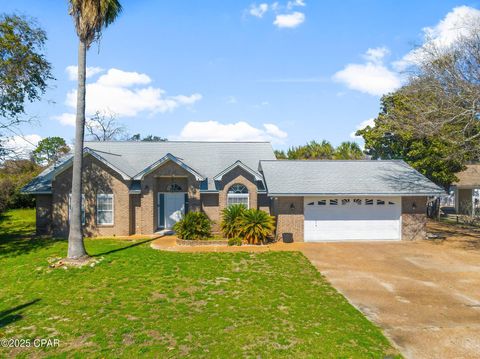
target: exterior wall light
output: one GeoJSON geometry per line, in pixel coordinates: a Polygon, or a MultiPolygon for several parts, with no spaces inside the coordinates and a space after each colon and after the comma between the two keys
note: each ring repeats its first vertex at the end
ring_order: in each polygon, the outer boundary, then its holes
{"type": "Polygon", "coordinates": [[[412,209],[415,210],[416,210],[417,206],[415,202],[413,202],[412,205],[412,209]]]}
{"type": "Polygon", "coordinates": [[[290,209],[292,212],[295,211],[295,207],[294,203],[291,203],[290,208],[290,209]]]}

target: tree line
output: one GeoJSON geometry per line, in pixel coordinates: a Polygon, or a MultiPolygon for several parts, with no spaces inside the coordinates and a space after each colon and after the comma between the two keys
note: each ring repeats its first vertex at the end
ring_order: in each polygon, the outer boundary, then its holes
{"type": "Polygon", "coordinates": [[[369,126],[356,133],[364,138],[366,151],[374,159],[403,159],[434,182],[446,188],[457,180],[456,173],[464,169],[467,163],[480,161],[480,21],[476,19],[466,19],[463,25],[464,31],[449,47],[434,41],[429,41],[416,51],[416,60],[408,69],[409,79],[400,89],[382,97],[380,113],[374,121],[374,126],[369,126]]]}
{"type": "Polygon", "coordinates": [[[276,159],[283,159],[298,160],[302,159],[307,160],[359,160],[367,158],[357,143],[348,141],[343,142],[338,146],[336,148],[331,145],[331,143],[325,140],[318,142],[313,140],[304,145],[290,147],[287,151],[275,150],[276,159]]]}

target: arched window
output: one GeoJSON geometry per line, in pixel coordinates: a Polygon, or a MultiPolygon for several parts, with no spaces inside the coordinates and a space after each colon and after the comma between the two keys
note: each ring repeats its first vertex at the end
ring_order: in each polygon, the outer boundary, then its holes
{"type": "Polygon", "coordinates": [[[229,189],[227,195],[227,206],[229,206],[235,204],[242,204],[249,208],[249,195],[248,190],[246,186],[242,184],[233,184],[229,189]]]}
{"type": "Polygon", "coordinates": [[[181,192],[183,191],[181,186],[176,183],[172,183],[172,184],[167,185],[166,190],[166,192],[181,192]]]}

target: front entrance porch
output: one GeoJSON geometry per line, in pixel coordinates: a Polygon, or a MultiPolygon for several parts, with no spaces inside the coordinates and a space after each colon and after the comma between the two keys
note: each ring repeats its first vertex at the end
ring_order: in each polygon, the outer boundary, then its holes
{"type": "Polygon", "coordinates": [[[175,192],[171,193],[159,192],[157,201],[158,209],[157,213],[158,213],[157,223],[158,229],[162,230],[165,229],[172,229],[175,223],[177,223],[184,215],[187,211],[188,195],[184,192],[175,192]]]}

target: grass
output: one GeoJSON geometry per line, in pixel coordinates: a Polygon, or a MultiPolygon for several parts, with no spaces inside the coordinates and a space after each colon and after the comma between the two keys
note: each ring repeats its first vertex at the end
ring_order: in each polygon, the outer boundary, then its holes
{"type": "Polygon", "coordinates": [[[78,269],[52,269],[48,267],[48,259],[66,255],[67,243],[63,240],[31,238],[34,228],[34,210],[17,210],[9,212],[0,219],[0,338],[56,338],[60,340],[60,347],[36,349],[30,348],[0,349],[0,356],[95,357],[182,357],[320,357],[381,358],[388,354],[397,355],[381,332],[331,287],[302,254],[295,252],[189,254],[157,251],[150,248],[148,241],[85,240],[89,253],[103,260],[95,266],[78,269]]]}

